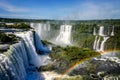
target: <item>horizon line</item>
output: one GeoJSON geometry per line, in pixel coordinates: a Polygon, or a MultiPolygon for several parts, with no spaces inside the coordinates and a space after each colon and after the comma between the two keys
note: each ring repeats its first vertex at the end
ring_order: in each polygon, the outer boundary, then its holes
{"type": "Polygon", "coordinates": [[[15,19],[28,20],[55,20],[68,21],[88,21],[101,20],[119,20],[120,18],[111,18],[99,19],[46,19],[48,18],[44,19],[40,19],[30,18],[23,18],[11,17],[0,17],[0,18],[7,19],[15,19]]]}

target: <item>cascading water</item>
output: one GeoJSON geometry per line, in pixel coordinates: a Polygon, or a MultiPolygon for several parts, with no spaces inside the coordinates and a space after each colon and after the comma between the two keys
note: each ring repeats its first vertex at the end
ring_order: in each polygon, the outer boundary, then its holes
{"type": "Polygon", "coordinates": [[[102,51],[103,52],[105,48],[105,43],[109,38],[109,36],[105,36],[104,35],[103,40],[101,43],[100,47],[100,51],[102,51]]]}
{"type": "Polygon", "coordinates": [[[42,44],[41,40],[39,36],[35,31],[34,34],[35,36],[34,41],[34,45],[35,43],[37,53],[41,54],[45,54],[50,53],[50,51],[48,47],[42,44]]]}
{"type": "Polygon", "coordinates": [[[67,45],[70,45],[71,43],[71,39],[70,41],[71,36],[71,32],[72,26],[70,25],[61,25],[60,28],[60,32],[56,39],[57,42],[67,45]]]}
{"type": "MultiPolygon", "coordinates": [[[[114,26],[113,26],[111,34],[109,34],[105,35],[105,33],[104,26],[100,26],[99,30],[99,34],[98,35],[94,32],[96,32],[96,29],[94,27],[93,35],[95,35],[96,36],[95,39],[93,46],[93,49],[96,51],[100,52],[100,51],[104,52],[105,48],[105,45],[106,41],[111,37],[109,36],[114,36],[114,26]],[[101,42],[101,38],[103,37],[103,40],[101,42]]],[[[107,33],[111,33],[109,31],[109,28],[107,33]]]]}
{"type": "Polygon", "coordinates": [[[49,22],[46,23],[32,23],[30,24],[32,28],[34,28],[36,32],[37,32],[40,37],[41,35],[41,39],[44,40],[46,40],[52,43],[60,45],[71,45],[71,33],[72,25],[66,25],[68,24],[62,25],[60,26],[60,30],[57,29],[59,28],[51,27],[49,22]],[[51,30],[52,28],[52,32],[51,30]],[[58,33],[59,31],[59,35],[58,33]]]}
{"type": "Polygon", "coordinates": [[[100,36],[104,36],[104,26],[100,26],[99,33],[100,36]]]}
{"type": "Polygon", "coordinates": [[[93,45],[93,49],[96,50],[96,47],[98,35],[97,37],[96,35],[95,40],[93,45]]]}
{"type": "Polygon", "coordinates": [[[114,25],[111,33],[111,36],[114,36],[114,25]]]}
{"type": "MultiPolygon", "coordinates": [[[[23,38],[21,39],[23,39],[25,43],[28,48],[27,47],[28,50],[26,51],[30,51],[27,53],[29,53],[30,61],[30,65],[31,63],[37,67],[39,67],[43,65],[44,65],[44,60],[45,60],[43,56],[40,55],[40,57],[37,53],[37,51],[43,51],[44,53],[42,54],[46,53],[50,53],[50,51],[45,45],[44,47],[40,39],[40,38],[36,32],[33,37],[33,32],[32,31],[28,31],[30,32],[26,32],[24,35],[24,33],[18,34],[17,35],[21,37],[23,38]],[[35,43],[36,41],[36,45],[35,43]]],[[[47,57],[48,59],[48,55],[46,55],[47,57]]]]}
{"type": "Polygon", "coordinates": [[[30,24],[33,29],[34,27],[34,29],[38,34],[41,38],[43,41],[45,39],[46,40],[48,36],[49,33],[47,32],[49,32],[51,27],[50,26],[49,22],[45,23],[32,23],[30,24]]]}
{"type": "Polygon", "coordinates": [[[120,72],[119,67],[120,69],[120,59],[117,55],[119,54],[119,52],[115,52],[116,55],[113,56],[112,54],[114,54],[112,52],[108,54],[100,55],[102,56],[98,58],[94,58],[93,62],[94,60],[93,64],[98,66],[96,70],[100,72],[97,73],[98,77],[99,77],[104,78],[101,80],[119,80],[120,78],[119,74],[120,72]],[[102,77],[99,75],[102,71],[103,72],[107,73],[106,76],[103,77],[102,75],[102,77]],[[115,74],[116,74],[116,76],[112,76],[115,74]]]}
{"type": "Polygon", "coordinates": [[[96,30],[96,28],[94,26],[93,35],[97,35],[96,30]]]}
{"type": "MultiPolygon", "coordinates": [[[[43,66],[51,62],[50,61],[49,55],[38,55],[36,51],[36,49],[34,43],[34,35],[37,40],[37,42],[40,41],[39,36],[36,36],[37,34],[38,33],[34,34],[33,36],[33,32],[29,31],[29,32],[15,34],[23,39],[22,40],[22,41],[11,46],[9,50],[3,54],[0,54],[0,80],[44,80],[44,77],[41,75],[40,74],[37,70],[40,66],[43,66]]],[[[44,47],[41,42],[37,43],[39,44],[35,44],[40,46],[36,46],[38,50],[42,51],[46,53],[49,53],[48,47],[47,49],[45,45],[44,47]]]]}
{"type": "Polygon", "coordinates": [[[96,43],[96,51],[99,51],[100,47],[100,43],[101,37],[99,37],[96,43]]]}

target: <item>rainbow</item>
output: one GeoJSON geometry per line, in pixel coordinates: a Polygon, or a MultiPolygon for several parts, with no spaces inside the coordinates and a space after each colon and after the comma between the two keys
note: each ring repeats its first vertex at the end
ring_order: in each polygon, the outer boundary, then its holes
{"type": "MultiPolygon", "coordinates": [[[[82,61],[80,61],[73,65],[63,73],[63,76],[69,74],[71,72],[81,64],[88,60],[92,59],[91,58],[87,58],[89,59],[86,59],[82,61]]],[[[120,52],[120,50],[114,50],[116,51],[111,50],[107,50],[107,51],[101,53],[101,55],[109,54],[115,52],[113,53],[117,53],[120,52]]]]}
{"type": "Polygon", "coordinates": [[[86,60],[82,60],[84,61],[80,61],[73,65],[62,74],[64,75],[69,74],[71,72],[81,64],[85,61],[88,61],[86,60]]]}

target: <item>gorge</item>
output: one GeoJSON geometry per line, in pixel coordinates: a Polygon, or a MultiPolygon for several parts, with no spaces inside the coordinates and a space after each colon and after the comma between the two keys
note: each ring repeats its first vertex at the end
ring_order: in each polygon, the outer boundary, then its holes
{"type": "MultiPolygon", "coordinates": [[[[34,22],[30,23],[30,24],[33,29],[32,29],[28,31],[14,33],[16,36],[21,38],[19,42],[14,44],[10,46],[10,49],[2,54],[0,54],[0,80],[45,80],[45,76],[37,71],[42,66],[46,66],[46,65],[51,63],[51,59],[49,55],[52,51],[50,44],[49,47],[47,45],[43,44],[41,40],[46,40],[52,43],[53,44],[60,46],[64,45],[73,46],[77,46],[74,44],[80,45],[79,48],[83,47],[84,48],[85,48],[83,51],[87,51],[86,47],[87,48],[90,48],[91,48],[97,52],[102,53],[103,53],[110,49],[107,46],[107,41],[111,40],[112,38],[116,37],[116,32],[117,28],[113,26],[114,27],[107,28],[109,27],[99,26],[92,26],[89,30],[88,32],[83,29],[84,31],[78,32],[84,27],[79,26],[75,27],[75,25],[69,24],[64,24],[58,25],[58,27],[57,28],[52,26],[50,22],[42,23],[32,23],[34,22]],[[82,37],[87,37],[83,39],[82,37]],[[83,42],[78,42],[79,40],[83,42]],[[76,43],[75,41],[76,39],[76,43]],[[91,44],[89,44],[90,42],[91,44]],[[90,45],[90,47],[88,46],[90,45]],[[78,29],[75,29],[76,28],[78,29]],[[75,37],[77,38],[74,38],[75,37]],[[81,46],[82,45],[84,46],[81,46]]],[[[116,61],[115,67],[117,65],[119,65],[119,58],[110,58],[109,57],[117,57],[118,55],[111,56],[111,54],[108,58],[102,56],[99,56],[102,58],[95,58],[93,62],[96,61],[96,65],[98,60],[98,62],[99,62],[103,60],[103,58],[105,59],[104,63],[108,64],[107,63],[106,61],[108,60],[111,62],[109,65],[113,64],[112,63],[112,59],[113,59],[113,61],[117,60],[116,61]]],[[[114,47],[120,47],[116,45],[115,46],[113,45],[113,49],[114,47]]],[[[114,44],[115,43],[110,43],[110,44],[114,44]]],[[[118,53],[116,54],[119,54],[119,50],[118,53]]],[[[120,66],[116,67],[119,68],[119,67],[120,66]]],[[[116,49],[117,51],[117,48],[116,49]]]]}

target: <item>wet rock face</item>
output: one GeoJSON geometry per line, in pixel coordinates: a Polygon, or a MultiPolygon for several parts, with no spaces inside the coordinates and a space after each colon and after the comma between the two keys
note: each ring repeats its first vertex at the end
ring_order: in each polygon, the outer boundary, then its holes
{"type": "Polygon", "coordinates": [[[120,59],[116,57],[108,57],[104,58],[98,59],[96,61],[96,65],[98,65],[99,65],[97,69],[97,72],[102,71],[104,71],[108,73],[109,74],[116,74],[120,73],[120,59]],[[99,63],[100,64],[98,64],[98,63],[99,63]]]}
{"type": "Polygon", "coordinates": [[[116,57],[98,57],[100,58],[95,58],[86,62],[84,67],[82,67],[80,66],[71,72],[70,75],[85,75],[90,77],[88,78],[103,78],[101,79],[106,78],[108,77],[108,79],[112,77],[117,78],[119,78],[120,70],[120,58],[116,57]],[[114,76],[115,75],[117,76],[114,76]]]}

